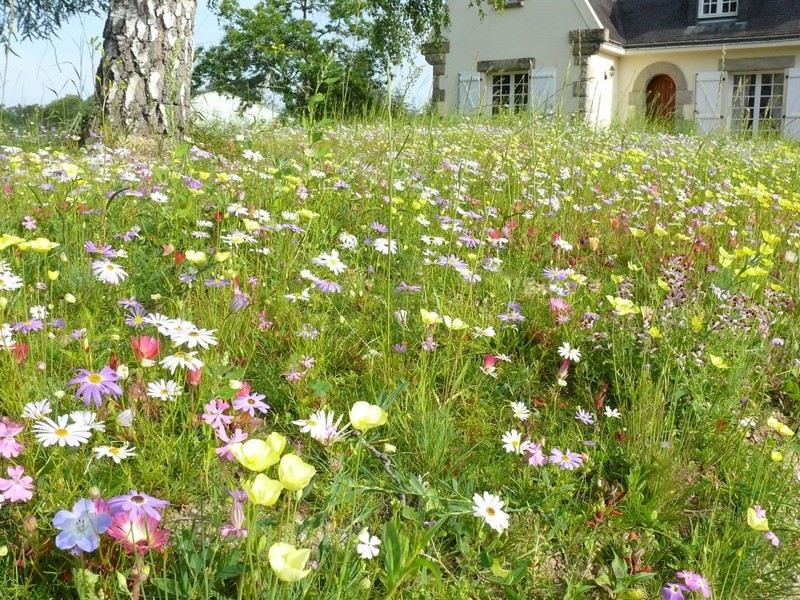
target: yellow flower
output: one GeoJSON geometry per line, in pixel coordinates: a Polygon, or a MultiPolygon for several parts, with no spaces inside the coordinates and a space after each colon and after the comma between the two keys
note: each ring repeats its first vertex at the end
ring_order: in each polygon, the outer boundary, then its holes
{"type": "Polygon", "coordinates": [[[771,452],[771,459],[775,462],[782,462],[783,458],[783,454],[779,451],[776,450],[771,452]]]}
{"type": "Polygon", "coordinates": [[[768,521],[765,512],[760,507],[754,508],[752,507],[747,509],[747,524],[753,529],[757,531],[768,531],[769,529],[768,521]]]}
{"type": "Polygon", "coordinates": [[[660,237],[666,235],[667,235],[668,231],[659,225],[657,223],[654,227],[654,233],[660,237]]]}
{"type": "Polygon", "coordinates": [[[270,565],[279,580],[286,582],[296,582],[306,577],[311,570],[305,568],[310,555],[310,550],[306,549],[297,549],[293,545],[283,542],[276,542],[270,548],[268,552],[268,557],[270,565]]]}
{"type": "Polygon", "coordinates": [[[255,504],[270,507],[276,503],[284,486],[281,482],[271,479],[262,473],[259,473],[249,486],[244,485],[249,501],[255,504]]]}
{"type": "Polygon", "coordinates": [[[697,332],[701,330],[703,326],[703,314],[699,315],[693,315],[690,320],[690,324],[692,329],[697,332]]]}
{"type": "Polygon", "coordinates": [[[427,325],[434,325],[443,322],[442,318],[435,312],[431,311],[427,311],[426,309],[420,308],[420,312],[423,322],[427,325]]]}
{"type": "Polygon", "coordinates": [[[317,469],[305,462],[299,457],[293,454],[286,454],[281,459],[278,471],[278,476],[280,481],[287,490],[293,491],[302,490],[308,485],[315,474],[317,469]]]}
{"type": "Polygon", "coordinates": [[[661,278],[657,278],[657,284],[659,288],[667,292],[670,292],[670,288],[671,289],[669,285],[665,280],[661,278]]]}
{"type": "Polygon", "coordinates": [[[655,325],[650,328],[649,333],[650,337],[654,339],[657,339],[661,337],[661,335],[660,331],[657,326],[656,327],[655,325]]]}
{"type": "Polygon", "coordinates": [[[256,472],[260,472],[279,462],[281,454],[285,447],[286,441],[285,437],[275,432],[268,435],[266,440],[250,439],[242,443],[236,443],[231,446],[231,451],[238,462],[248,469],[256,472]]]}
{"type": "Polygon", "coordinates": [[[299,209],[301,210],[297,211],[298,215],[306,219],[310,220],[312,219],[321,216],[317,213],[308,209],[299,209]]]}
{"type": "Polygon", "coordinates": [[[791,437],[794,436],[794,431],[786,425],[784,424],[780,424],[780,425],[777,429],[778,433],[782,435],[787,437],[791,437]]]}
{"type": "Polygon", "coordinates": [[[47,276],[48,280],[53,281],[57,280],[60,274],[58,270],[53,271],[49,270],[47,272],[47,276]]]}
{"type": "Polygon", "coordinates": [[[351,408],[349,414],[351,423],[355,429],[363,432],[375,427],[383,425],[387,422],[388,414],[380,406],[369,403],[365,401],[357,401],[351,408]]]}
{"type": "Polygon", "coordinates": [[[20,237],[8,234],[3,234],[0,237],[0,251],[6,248],[24,241],[24,239],[20,237]]]}
{"type": "Polygon", "coordinates": [[[463,322],[459,317],[454,319],[447,315],[443,315],[442,319],[446,327],[451,330],[459,330],[465,329],[469,326],[463,322]]]}
{"type": "Polygon", "coordinates": [[[207,256],[205,252],[192,250],[186,250],[185,257],[187,261],[193,264],[199,264],[203,263],[207,260],[207,256]]]}
{"type": "Polygon", "coordinates": [[[632,234],[634,238],[639,238],[643,237],[646,233],[642,230],[634,227],[629,227],[629,230],[631,234],[632,234]]]}
{"type": "Polygon", "coordinates": [[[226,251],[228,252],[217,252],[214,254],[214,258],[217,263],[221,263],[225,261],[231,256],[231,251],[226,251]]]}
{"type": "Polygon", "coordinates": [[[607,295],[606,298],[611,304],[616,313],[623,316],[633,314],[638,314],[640,311],[639,307],[635,306],[633,302],[629,299],[607,295]]]}
{"type": "Polygon", "coordinates": [[[722,357],[711,354],[708,354],[709,358],[713,366],[719,369],[724,370],[730,368],[726,363],[722,357]]]}
{"type": "Polygon", "coordinates": [[[54,242],[52,242],[45,238],[40,237],[33,240],[20,242],[16,245],[22,250],[32,250],[43,253],[55,248],[61,244],[54,242]]]}

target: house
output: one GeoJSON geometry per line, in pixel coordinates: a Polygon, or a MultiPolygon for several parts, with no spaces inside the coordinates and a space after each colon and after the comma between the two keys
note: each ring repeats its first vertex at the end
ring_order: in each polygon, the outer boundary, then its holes
{"type": "Polygon", "coordinates": [[[607,124],[616,119],[646,116],[677,122],[693,120],[701,133],[724,129],[759,132],[781,129],[786,136],[800,137],[800,0],[506,0],[504,9],[496,10],[484,3],[482,12],[465,0],[449,0],[451,23],[444,42],[426,49],[426,60],[434,66],[433,97],[441,112],[492,113],[508,110],[579,113],[594,124],[607,124]]]}
{"type": "Polygon", "coordinates": [[[192,112],[201,122],[208,123],[212,122],[233,124],[241,126],[262,122],[272,122],[276,116],[275,112],[264,106],[254,105],[246,105],[240,98],[227,94],[221,94],[213,91],[202,93],[192,98],[191,103],[192,112]]]}

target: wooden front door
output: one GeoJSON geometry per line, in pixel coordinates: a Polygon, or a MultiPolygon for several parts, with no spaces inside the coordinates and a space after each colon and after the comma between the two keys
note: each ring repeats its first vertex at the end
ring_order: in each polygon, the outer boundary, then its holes
{"type": "Polygon", "coordinates": [[[658,121],[669,122],[673,122],[675,111],[675,103],[676,87],[674,82],[670,76],[661,74],[656,76],[651,79],[647,86],[646,105],[647,115],[649,119],[658,121]]]}

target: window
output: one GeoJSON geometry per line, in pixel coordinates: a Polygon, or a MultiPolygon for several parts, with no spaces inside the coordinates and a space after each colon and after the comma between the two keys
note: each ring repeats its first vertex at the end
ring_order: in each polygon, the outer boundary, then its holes
{"type": "Polygon", "coordinates": [[[767,132],[780,129],[784,92],[784,76],[783,72],[773,73],[736,74],[733,77],[731,124],[733,131],[767,132]]]}
{"type": "Polygon", "coordinates": [[[529,73],[512,73],[510,74],[501,74],[492,76],[492,113],[497,114],[503,111],[511,111],[515,112],[527,109],[529,105],[529,73]]]}
{"type": "Polygon", "coordinates": [[[698,17],[703,18],[723,17],[736,16],[738,7],[738,0],[700,0],[698,17]]]}

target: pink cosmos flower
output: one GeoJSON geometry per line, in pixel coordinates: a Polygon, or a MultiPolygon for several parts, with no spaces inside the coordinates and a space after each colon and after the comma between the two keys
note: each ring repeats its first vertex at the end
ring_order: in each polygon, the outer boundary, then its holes
{"type": "Polygon", "coordinates": [[[144,335],[138,337],[132,336],[131,341],[132,348],[137,361],[140,361],[144,359],[151,360],[157,358],[160,347],[160,341],[156,338],[144,335]]]}
{"type": "Polygon", "coordinates": [[[7,459],[18,456],[22,452],[23,446],[20,442],[16,440],[16,435],[23,431],[24,426],[12,422],[4,417],[0,422],[0,455],[7,459]]]}
{"type": "Polygon", "coordinates": [[[134,518],[128,512],[122,512],[113,517],[111,525],[107,531],[108,535],[114,539],[119,540],[128,554],[135,552],[143,555],[149,550],[162,551],[167,542],[167,537],[170,531],[166,529],[158,529],[159,520],[147,514],[140,514],[134,518]]]}
{"type": "Polygon", "coordinates": [[[492,377],[497,377],[496,369],[495,365],[498,359],[497,357],[493,355],[488,354],[484,356],[483,365],[479,368],[483,373],[492,377]]]}
{"type": "Polygon", "coordinates": [[[96,372],[85,369],[78,369],[78,376],[68,382],[68,386],[76,385],[80,386],[75,393],[76,398],[81,398],[88,407],[93,399],[97,407],[102,407],[102,396],[110,395],[116,398],[120,397],[123,393],[122,388],[116,383],[120,378],[115,371],[106,365],[100,372],[96,372]]]}
{"type": "Polygon", "coordinates": [[[196,388],[199,384],[201,379],[202,373],[202,367],[196,369],[187,369],[187,381],[190,386],[196,388]]]}
{"type": "Polygon", "coordinates": [[[32,477],[23,475],[24,468],[21,466],[8,466],[7,471],[10,479],[0,478],[0,490],[9,502],[26,502],[32,498],[33,494],[33,481],[32,477]]]}

